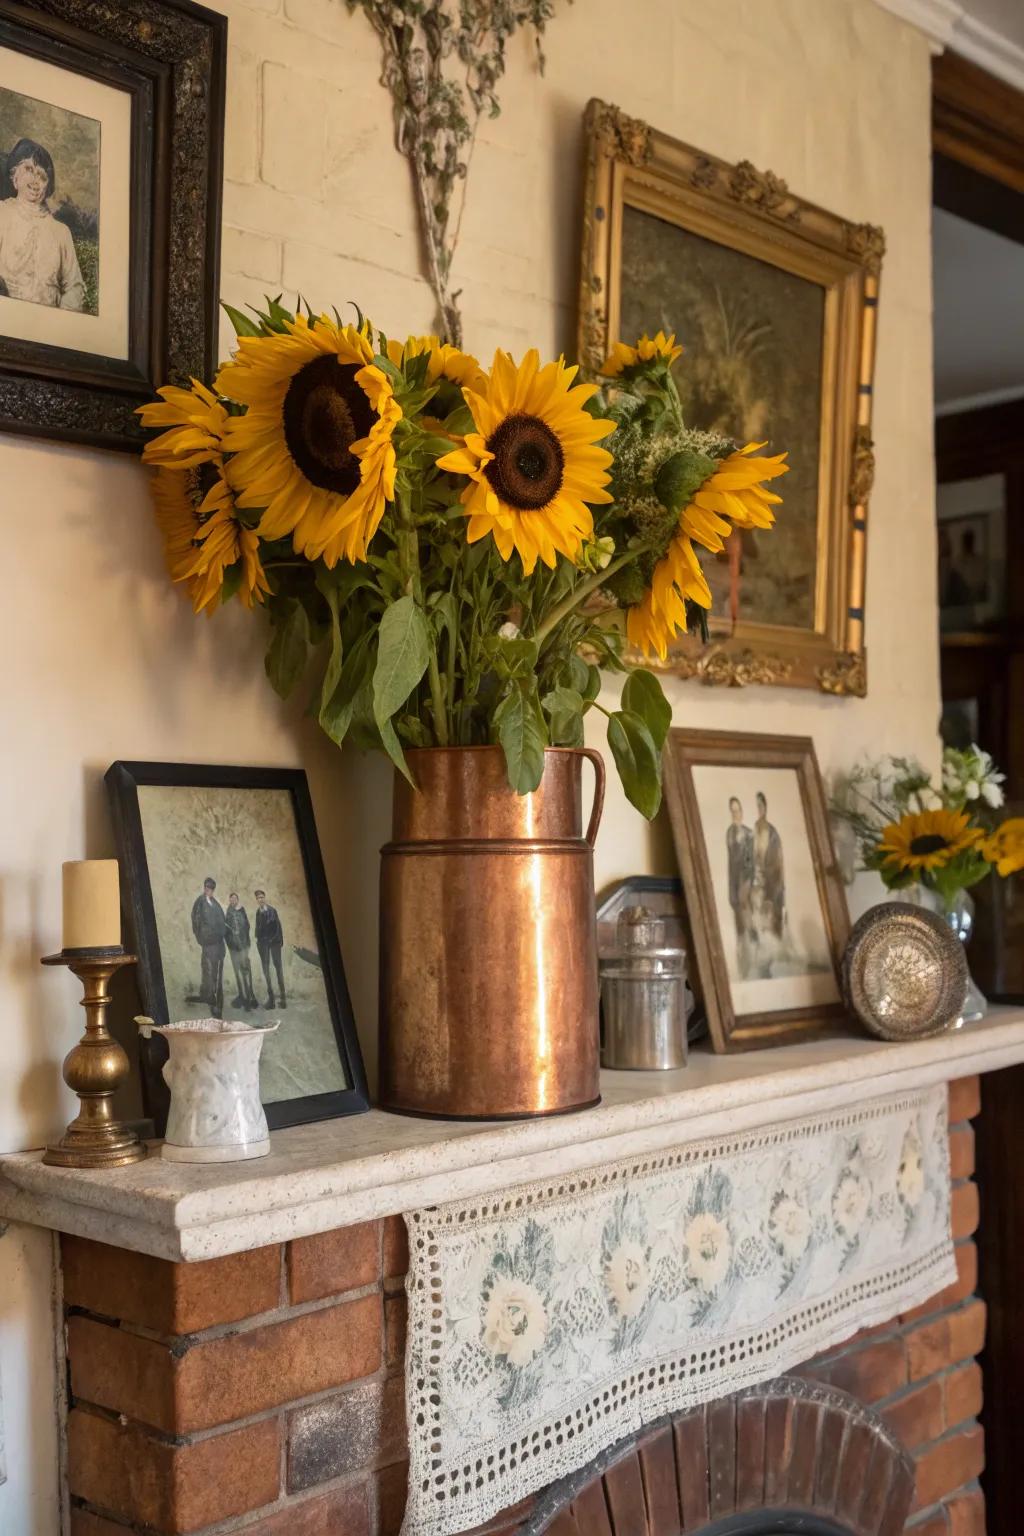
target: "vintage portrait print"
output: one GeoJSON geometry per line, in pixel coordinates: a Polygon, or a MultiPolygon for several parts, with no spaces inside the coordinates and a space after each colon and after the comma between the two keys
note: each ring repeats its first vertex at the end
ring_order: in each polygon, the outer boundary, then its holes
{"type": "Polygon", "coordinates": [[[130,99],[126,93],[50,63],[0,46],[0,335],[120,359],[128,357],[128,292],[130,99]]]}
{"type": "Polygon", "coordinates": [[[280,1020],[280,1028],[265,1039],[261,1060],[261,1095],[266,1105],[350,1088],[338,1049],[291,795],[287,789],[138,784],[138,800],[169,1020],[215,1016],[257,1024],[280,1020]]]}
{"type": "Polygon", "coordinates": [[[837,1003],[839,996],[828,932],[820,899],[813,852],[796,769],[773,767],[742,767],[695,764],[692,781],[703,833],[726,971],[735,1015],[764,1013],[837,1003]]]}
{"type": "MultiPolygon", "coordinates": [[[[622,213],[622,283],[620,333],[625,337],[674,331],[685,350],[672,369],[688,424],[716,432],[740,442],[766,442],[771,453],[788,448],[790,469],[785,488],[785,538],[767,536],[754,529],[733,534],[741,543],[737,589],[739,619],[812,630],[815,620],[825,293],[820,285],[629,205],[622,213]]],[[[725,552],[705,566],[721,625],[728,622],[729,557],[725,552]]]]}

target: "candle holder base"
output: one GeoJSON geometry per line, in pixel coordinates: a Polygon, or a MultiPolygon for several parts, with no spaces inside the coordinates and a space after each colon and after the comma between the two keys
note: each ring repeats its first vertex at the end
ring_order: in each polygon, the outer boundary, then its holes
{"type": "Polygon", "coordinates": [[[136,1132],[124,1126],[112,1126],[109,1132],[100,1134],[89,1131],[75,1131],[72,1124],[59,1143],[48,1144],[42,1159],[43,1164],[53,1166],[95,1169],[125,1166],[145,1159],[149,1153],[146,1144],[140,1140],[136,1132]]]}
{"type": "Polygon", "coordinates": [[[133,1128],[112,1118],[112,1096],[129,1071],[129,1060],[123,1048],[106,1030],[105,1015],[110,1000],[109,982],[116,969],[135,962],[135,956],[124,951],[64,952],[42,958],[43,965],[65,965],[82,981],[86,1024],[82,1040],[68,1053],[63,1066],[64,1081],[79,1096],[80,1110],[59,1142],[47,1146],[42,1162],[52,1166],[95,1169],[125,1166],[145,1159],[149,1150],[133,1128]]]}

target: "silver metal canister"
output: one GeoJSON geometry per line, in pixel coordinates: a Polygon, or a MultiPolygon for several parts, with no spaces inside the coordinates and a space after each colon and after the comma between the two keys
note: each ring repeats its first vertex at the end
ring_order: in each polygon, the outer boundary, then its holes
{"type": "Polygon", "coordinates": [[[625,907],[618,919],[615,945],[600,956],[601,1000],[603,1027],[602,1063],[607,1069],[664,1070],[685,1066],[687,1059],[688,990],[686,983],[686,951],[681,941],[678,918],[655,913],[642,906],[625,907]]]}

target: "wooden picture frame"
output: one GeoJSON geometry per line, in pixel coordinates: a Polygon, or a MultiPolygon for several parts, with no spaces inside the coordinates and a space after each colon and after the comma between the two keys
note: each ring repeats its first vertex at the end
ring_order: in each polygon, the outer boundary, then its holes
{"type": "MultiPolygon", "coordinates": [[[[867,512],[874,471],[871,417],[876,321],[884,235],[875,225],[849,222],[794,195],[782,179],[743,160],[734,166],[674,139],[600,101],[591,100],[585,118],[586,162],[578,334],[579,355],[586,371],[597,373],[615,341],[636,338],[621,335],[624,219],[635,211],[679,229],[681,241],[696,238],[753,259],[746,270],[765,264],[823,291],[813,588],[805,593],[809,624],[766,623],[740,616],[734,624],[713,613],[709,644],[692,635],[679,638],[657,669],[731,687],[757,683],[815,688],[831,694],[865,695],[867,684],[864,621],[867,512]]],[[[687,316],[663,318],[687,342],[687,316]]],[[[772,441],[773,452],[793,445],[772,441]]],[[[647,322],[653,333],[661,316],[647,322]]],[[[683,377],[686,356],[676,366],[683,377]]]]}
{"type": "Polygon", "coordinates": [[[690,954],[697,963],[690,979],[703,1004],[715,1050],[725,1052],[786,1043],[847,1019],[841,999],[840,966],[850,926],[843,884],[832,847],[826,800],[813,744],[809,738],[712,731],[672,729],[664,751],[665,793],[684,887],[690,954]],[[742,819],[759,786],[767,798],[766,812],[750,830],[742,819]],[[778,847],[774,888],[757,866],[764,845],[763,871],[768,870],[772,835],[778,847]],[[774,796],[783,808],[781,834],[768,817],[774,796]],[[709,804],[713,802],[720,826],[707,826],[709,804]],[[752,838],[750,846],[733,832],[733,823],[752,838]],[[728,931],[723,908],[732,905],[732,932],[728,931]],[[733,803],[739,798],[741,818],[736,824],[733,803]],[[743,1007],[741,994],[755,1005],[743,1007]]]}
{"type": "MultiPolygon", "coordinates": [[[[292,874],[301,874],[315,949],[294,950],[289,963],[322,970],[323,989],[315,988],[319,1048],[330,1067],[329,1052],[336,1049],[343,1086],[264,1102],[270,1129],[363,1112],[369,1108],[368,1089],[337,936],[306,776],[301,770],[118,761],[105,774],[121,867],[124,928],[139,959],[139,985],[146,1013],[159,1024],[175,1021],[170,1018],[159,922],[140,795],[149,787],[220,791],[278,791],[289,796],[293,824],[283,817],[287,837],[294,833],[301,862],[292,874]]],[[[161,1073],[168,1049],[162,1037],[155,1035],[148,1041],[140,1039],[144,1111],[154,1119],[157,1135],[163,1135],[169,1095],[161,1073]]],[[[266,881],[269,895],[275,871],[261,867],[258,838],[240,848],[237,863],[250,871],[247,894],[266,881]]],[[[204,881],[194,874],[190,885],[179,892],[184,901],[197,897],[204,881]]],[[[281,1050],[282,1030],[266,1040],[261,1073],[265,1072],[268,1049],[281,1050]]],[[[272,957],[261,957],[268,987],[273,985],[272,957]]],[[[204,869],[218,861],[204,852],[200,856],[204,869]]],[[[261,988],[255,959],[251,962],[256,988],[261,988]]],[[[228,990],[225,958],[221,959],[224,990],[228,990]]],[[[283,924],[287,942],[289,923],[283,924]]],[[[287,1004],[280,1011],[287,1020],[287,1004]]]]}
{"type": "Polygon", "coordinates": [[[0,76],[0,93],[9,109],[3,127],[8,141],[0,144],[1,193],[7,199],[8,163],[21,141],[43,138],[34,122],[54,123],[54,114],[86,124],[104,113],[81,103],[101,99],[120,125],[96,122],[95,208],[57,202],[67,181],[58,152],[49,159],[57,174],[47,199],[54,218],[90,219],[94,283],[80,245],[80,225],[72,243],[92,291],[88,303],[52,297],[22,303],[30,290],[0,299],[0,430],[118,450],[141,451],[146,434],[134,412],[163,384],[210,376],[216,364],[227,34],[227,18],[188,0],[31,0],[0,0],[0,58],[18,62],[17,85],[0,76]],[[25,125],[18,124],[13,103],[18,96],[25,102],[25,125]]]}

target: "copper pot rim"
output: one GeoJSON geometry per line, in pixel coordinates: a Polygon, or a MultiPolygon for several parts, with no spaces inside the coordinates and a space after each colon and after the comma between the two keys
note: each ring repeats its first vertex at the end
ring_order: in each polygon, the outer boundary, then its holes
{"type": "MultiPolygon", "coordinates": [[[[503,749],[499,743],[492,744],[461,746],[433,746],[416,748],[408,747],[404,749],[406,758],[417,758],[424,755],[501,753],[503,749]]],[[[586,749],[582,747],[546,746],[542,749],[545,754],[574,755],[583,754],[586,749]]]]}

